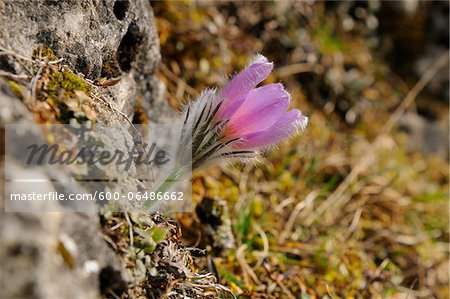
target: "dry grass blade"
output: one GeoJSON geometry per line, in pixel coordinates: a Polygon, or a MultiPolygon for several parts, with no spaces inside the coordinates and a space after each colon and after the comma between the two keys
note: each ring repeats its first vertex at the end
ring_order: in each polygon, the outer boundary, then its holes
{"type": "Polygon", "coordinates": [[[254,223],[254,227],[256,231],[261,236],[263,243],[263,250],[261,254],[261,256],[258,261],[253,268],[254,269],[256,270],[257,269],[262,265],[264,261],[269,255],[269,241],[267,236],[263,229],[258,224],[254,223]]]}
{"type": "Polygon", "coordinates": [[[36,87],[38,80],[39,80],[44,67],[44,65],[41,65],[38,70],[36,74],[33,78],[30,83],[30,88],[29,86],[30,93],[29,91],[30,96],[28,98],[28,103],[31,108],[32,103],[33,104],[37,101],[36,96],[36,87]]]}
{"type": "Polygon", "coordinates": [[[239,264],[241,267],[244,278],[245,283],[247,287],[251,287],[252,283],[250,282],[250,278],[252,279],[254,283],[259,285],[261,283],[257,277],[257,276],[253,270],[247,263],[245,257],[245,251],[247,247],[244,243],[237,249],[236,254],[236,259],[238,260],[239,264]]]}
{"type": "Polygon", "coordinates": [[[305,209],[305,208],[312,207],[313,204],[315,199],[317,198],[318,194],[318,193],[314,191],[312,192],[306,196],[305,200],[301,201],[296,205],[287,222],[283,231],[280,236],[279,242],[283,244],[291,232],[296,220],[298,217],[301,211],[305,209]]]}
{"type": "Polygon", "coordinates": [[[134,243],[133,229],[133,225],[132,224],[129,216],[127,212],[125,212],[124,215],[129,228],[130,247],[133,247],[134,243]]]}
{"type": "Polygon", "coordinates": [[[342,198],[344,194],[351,185],[358,177],[360,173],[372,165],[376,160],[376,154],[383,142],[383,137],[391,131],[398,122],[400,118],[418,95],[439,70],[448,64],[449,60],[449,52],[447,51],[434,62],[404,98],[402,102],[386,123],[377,137],[370,147],[368,152],[359,160],[345,179],[337,188],[317,209],[312,215],[305,220],[305,224],[308,225],[312,224],[319,216],[332,209],[336,211],[337,210],[350,200],[350,196],[344,199],[342,198]]]}

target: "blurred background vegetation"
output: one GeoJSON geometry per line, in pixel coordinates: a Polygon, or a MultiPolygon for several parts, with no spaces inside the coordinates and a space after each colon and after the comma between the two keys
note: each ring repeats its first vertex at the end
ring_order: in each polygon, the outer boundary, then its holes
{"type": "Polygon", "coordinates": [[[185,245],[206,249],[207,254],[193,259],[197,269],[216,274],[220,282],[241,298],[449,298],[449,252],[448,199],[449,195],[448,122],[448,75],[449,5],[446,1],[400,1],[390,2],[368,1],[322,2],[306,1],[234,2],[154,1],[153,6],[160,38],[162,60],[159,75],[166,85],[170,104],[177,109],[204,88],[223,84],[225,78],[242,69],[253,54],[261,53],[275,63],[275,70],[265,83],[282,82],[292,95],[292,105],[311,118],[306,132],[269,153],[255,165],[211,168],[195,174],[193,186],[196,213],[179,216],[185,245]],[[427,86],[413,86],[421,79],[427,86]]]}

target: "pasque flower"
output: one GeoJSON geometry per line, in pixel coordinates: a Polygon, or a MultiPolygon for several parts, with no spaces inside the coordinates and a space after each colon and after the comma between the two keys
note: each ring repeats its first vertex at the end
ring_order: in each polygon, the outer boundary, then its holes
{"type": "MultiPolygon", "coordinates": [[[[278,144],[295,133],[306,128],[308,118],[296,109],[288,110],[290,103],[290,94],[284,90],[283,85],[278,83],[258,87],[256,86],[268,77],[274,65],[261,55],[257,55],[245,70],[238,74],[220,90],[208,89],[202,92],[197,99],[185,107],[178,121],[174,124],[175,130],[179,135],[179,143],[175,154],[177,163],[169,176],[164,179],[155,192],[165,192],[187,172],[208,164],[234,160],[249,161],[255,158],[262,152],[278,144]]],[[[145,206],[150,206],[152,202],[146,202],[145,206]]]]}
{"type": "Polygon", "coordinates": [[[222,102],[221,106],[217,114],[218,119],[229,119],[224,129],[224,133],[228,139],[239,138],[233,145],[234,148],[248,149],[265,148],[278,143],[291,135],[300,128],[301,129],[305,128],[308,120],[298,109],[287,110],[290,104],[290,95],[284,89],[282,84],[271,84],[256,88],[254,87],[267,78],[272,70],[273,66],[264,56],[258,55],[246,69],[231,80],[218,95],[222,102]]]}
{"type": "Polygon", "coordinates": [[[181,128],[181,144],[192,141],[192,160],[194,169],[208,162],[232,158],[246,160],[257,157],[261,152],[278,144],[298,131],[306,128],[308,118],[296,109],[288,110],[290,103],[290,95],[285,90],[282,84],[277,83],[258,87],[256,86],[267,78],[273,68],[273,64],[261,55],[257,55],[245,70],[238,74],[219,91],[211,89],[205,91],[192,103],[185,108],[181,128]]]}

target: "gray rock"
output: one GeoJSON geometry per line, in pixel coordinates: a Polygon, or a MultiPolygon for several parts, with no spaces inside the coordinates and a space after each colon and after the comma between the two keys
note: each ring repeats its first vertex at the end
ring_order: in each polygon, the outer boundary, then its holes
{"type": "Polygon", "coordinates": [[[0,249],[0,258],[2,262],[2,278],[0,282],[0,298],[99,298],[101,286],[107,294],[109,286],[113,292],[119,293],[124,290],[126,285],[122,277],[122,266],[112,251],[103,240],[100,230],[97,216],[89,216],[72,213],[68,214],[57,213],[5,213],[1,210],[0,235],[2,239],[2,245],[0,249]]]}
{"type": "MultiPolygon", "coordinates": [[[[124,290],[126,284],[122,276],[123,266],[115,255],[114,251],[106,243],[100,228],[99,219],[96,214],[62,213],[63,207],[55,202],[47,202],[54,207],[46,206],[46,210],[56,211],[51,213],[5,213],[4,184],[0,184],[0,237],[2,241],[0,248],[1,271],[0,282],[0,298],[98,298],[102,290],[106,293],[110,291],[118,293],[124,290]]],[[[0,98],[1,102],[0,115],[1,124],[10,123],[31,122],[32,118],[31,114],[22,103],[7,88],[3,81],[0,81],[0,98]]],[[[40,190],[49,192],[56,191],[52,183],[41,183],[40,190]]],[[[12,162],[15,168],[14,173],[18,175],[22,172],[30,171],[21,168],[20,164],[12,162]]],[[[51,176],[41,168],[41,177],[46,178],[51,176]]],[[[0,172],[0,180],[5,181],[4,172],[0,172]]],[[[15,159],[8,155],[5,159],[15,159]]],[[[81,188],[72,192],[82,192],[81,188]]],[[[0,166],[4,168],[3,161],[0,166]]],[[[62,172],[59,176],[66,175],[62,172]]]]}
{"type": "MultiPolygon", "coordinates": [[[[93,82],[101,78],[121,80],[116,85],[105,89],[103,98],[118,111],[132,119],[138,97],[151,120],[158,120],[173,114],[164,98],[164,88],[154,75],[160,61],[158,38],[149,1],[143,0],[130,1],[96,0],[29,0],[0,0],[0,47],[16,54],[30,59],[42,45],[51,49],[75,72],[93,82]]],[[[0,257],[2,264],[0,280],[0,298],[98,298],[103,294],[121,294],[126,287],[123,265],[105,241],[99,223],[99,216],[74,213],[4,213],[5,200],[3,183],[0,188],[0,257]]],[[[4,81],[0,81],[0,124],[23,122],[33,123],[34,116],[4,81]]],[[[10,55],[0,55],[0,70],[12,74],[20,75],[29,73],[29,64],[21,63],[10,55]]],[[[99,109],[98,121],[107,123],[112,119],[111,110],[99,109]]],[[[42,177],[53,177],[42,169],[42,177]]],[[[55,186],[48,184],[48,191],[54,190],[55,186]]],[[[18,163],[17,172],[24,171],[18,163]]]]}
{"type": "MultiPolygon", "coordinates": [[[[154,109],[154,103],[164,106],[163,110],[167,109],[168,105],[165,101],[148,96],[147,92],[149,82],[154,79],[154,74],[160,62],[159,41],[154,21],[153,13],[148,0],[129,1],[125,0],[107,0],[103,1],[87,0],[52,0],[8,1],[2,0],[4,5],[0,5],[0,46],[25,57],[31,57],[33,53],[40,45],[44,45],[52,49],[57,57],[63,57],[65,62],[75,71],[92,80],[103,78],[111,79],[120,77],[121,81],[114,92],[115,107],[131,117],[136,102],[136,98],[140,96],[145,104],[154,109]]],[[[7,70],[17,73],[23,72],[23,66],[2,55],[0,62],[0,69],[7,70]]]]}

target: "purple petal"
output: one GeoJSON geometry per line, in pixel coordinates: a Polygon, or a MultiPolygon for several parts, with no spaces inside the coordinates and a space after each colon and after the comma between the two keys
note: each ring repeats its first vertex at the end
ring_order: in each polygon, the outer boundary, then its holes
{"type": "Polygon", "coordinates": [[[308,118],[302,114],[299,110],[293,109],[288,112],[280,119],[274,124],[270,128],[249,134],[243,136],[243,141],[239,144],[239,148],[247,148],[266,147],[277,144],[294,133],[299,129],[305,129],[308,119],[308,118]]]}
{"type": "Polygon", "coordinates": [[[270,84],[250,91],[244,102],[230,119],[229,126],[231,133],[231,137],[237,137],[264,130],[269,128],[282,117],[285,115],[290,103],[290,96],[283,88],[282,84],[270,84]]]}
{"type": "Polygon", "coordinates": [[[263,56],[259,54],[252,63],[247,68],[232,79],[224,88],[221,92],[219,97],[225,99],[218,113],[219,117],[227,119],[233,115],[243,102],[248,93],[258,84],[268,77],[274,65],[263,56]]]}
{"type": "Polygon", "coordinates": [[[275,99],[290,97],[288,93],[284,89],[282,84],[277,83],[267,85],[251,90],[247,95],[244,101],[230,119],[236,119],[241,117],[245,115],[268,105],[275,99]]]}

